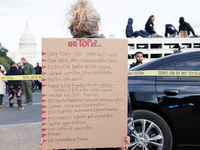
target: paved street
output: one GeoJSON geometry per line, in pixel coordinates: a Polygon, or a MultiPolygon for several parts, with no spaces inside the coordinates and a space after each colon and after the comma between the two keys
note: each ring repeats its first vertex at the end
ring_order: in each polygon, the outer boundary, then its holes
{"type": "MultiPolygon", "coordinates": [[[[39,141],[41,137],[41,123],[42,117],[41,113],[42,109],[42,103],[41,90],[36,90],[33,94],[33,105],[22,105],[26,108],[23,110],[17,110],[16,97],[15,100],[14,110],[10,112],[9,108],[8,95],[5,95],[3,101],[6,105],[6,107],[4,108],[0,108],[0,118],[2,118],[0,122],[0,139],[1,143],[0,150],[38,150],[39,148],[39,141]]],[[[22,96],[22,102],[26,101],[25,100],[25,96],[23,94],[22,96]]]]}
{"type": "MultiPolygon", "coordinates": [[[[39,141],[41,137],[41,123],[42,117],[41,113],[42,109],[42,103],[41,90],[36,90],[33,94],[33,105],[22,105],[26,108],[25,109],[21,111],[17,110],[17,104],[14,105],[14,110],[12,111],[9,110],[8,101],[8,95],[4,95],[4,103],[7,105],[6,108],[0,108],[0,118],[2,118],[0,122],[0,150],[39,150],[39,141]]],[[[25,100],[25,96],[23,94],[22,96],[22,102],[26,101],[25,100]]],[[[15,99],[15,104],[16,102],[16,97],[15,99]]],[[[183,149],[178,149],[181,150],[183,149]]]]}

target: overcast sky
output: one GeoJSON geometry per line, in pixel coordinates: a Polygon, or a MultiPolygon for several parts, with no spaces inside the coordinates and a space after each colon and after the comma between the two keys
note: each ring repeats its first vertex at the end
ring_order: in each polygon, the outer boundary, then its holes
{"type": "MultiPolygon", "coordinates": [[[[128,18],[131,17],[134,19],[134,24],[133,26],[135,31],[137,30],[144,29],[144,26],[147,20],[150,15],[155,15],[156,19],[154,23],[158,34],[164,35],[165,29],[165,24],[170,23],[174,25],[178,29],[179,22],[179,17],[183,16],[187,22],[189,22],[194,29],[196,34],[200,34],[200,15],[199,11],[200,1],[198,0],[191,0],[187,1],[183,0],[126,0],[90,0],[101,16],[101,24],[100,33],[103,33],[107,37],[112,34],[115,34],[117,38],[125,38],[125,30],[128,18]]],[[[67,37],[71,37],[69,32],[66,27],[65,16],[66,10],[77,0],[0,0],[0,41],[5,47],[11,51],[18,50],[18,44],[22,33],[25,29],[27,20],[29,25],[29,30],[35,35],[36,41],[38,45],[38,49],[41,50],[41,37],[59,37],[63,38],[67,37]]]]}

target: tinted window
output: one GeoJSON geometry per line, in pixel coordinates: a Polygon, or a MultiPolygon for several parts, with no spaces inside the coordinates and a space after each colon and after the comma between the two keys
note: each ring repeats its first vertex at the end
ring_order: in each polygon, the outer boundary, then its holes
{"type": "Polygon", "coordinates": [[[193,70],[198,71],[196,70],[200,71],[200,58],[193,58],[195,59],[190,59],[178,62],[177,63],[177,69],[180,70],[193,70]]]}
{"type": "Polygon", "coordinates": [[[161,70],[176,70],[174,62],[173,64],[167,65],[162,67],[161,70]]]}
{"type": "MultiPolygon", "coordinates": [[[[200,58],[192,58],[194,59],[189,59],[182,61],[177,62],[177,69],[180,70],[189,70],[200,71],[200,58]]],[[[198,79],[199,81],[200,77],[180,77],[180,79],[189,79],[187,78],[194,79],[198,79]]]]}

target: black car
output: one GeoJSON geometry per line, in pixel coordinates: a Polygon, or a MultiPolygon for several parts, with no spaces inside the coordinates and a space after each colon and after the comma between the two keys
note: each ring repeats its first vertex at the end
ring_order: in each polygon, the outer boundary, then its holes
{"type": "MultiPolygon", "coordinates": [[[[185,148],[190,149],[196,148],[200,150],[200,77],[178,77],[144,76],[132,76],[128,78],[128,88],[134,114],[134,119],[135,131],[131,137],[131,141],[132,149],[139,150],[168,150],[187,147],[185,148]]],[[[191,70],[200,71],[200,51],[189,52],[179,53],[164,57],[136,67],[129,70],[129,71],[150,70],[191,70]]]]}

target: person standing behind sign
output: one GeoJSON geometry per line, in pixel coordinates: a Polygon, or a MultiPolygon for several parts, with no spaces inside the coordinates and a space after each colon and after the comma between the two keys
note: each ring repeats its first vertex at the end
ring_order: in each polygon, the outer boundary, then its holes
{"type": "MultiPolygon", "coordinates": [[[[71,33],[74,38],[106,38],[102,35],[99,35],[99,25],[101,18],[99,14],[90,4],[87,0],[78,0],[78,3],[77,3],[71,7],[71,9],[67,15],[68,15],[69,23],[69,28],[71,33]]],[[[108,150],[115,149],[115,148],[99,148],[95,150],[101,150],[106,149],[108,150]]]]}
{"type": "MultiPolygon", "coordinates": [[[[73,5],[67,14],[69,22],[69,29],[74,39],[75,38],[106,38],[102,35],[99,35],[99,23],[101,19],[99,14],[98,13],[90,4],[88,0],[78,0],[78,2],[73,5]]],[[[40,145],[40,150],[45,150],[47,149],[42,149],[41,145],[45,142],[44,141],[42,137],[40,141],[41,146],[40,145]]],[[[126,143],[129,144],[130,140],[131,139],[127,136],[125,139],[126,143]]],[[[128,146],[126,145],[121,148],[122,149],[128,149],[128,146]]],[[[55,150],[57,150],[56,148],[55,150]]]]}
{"type": "MultiPolygon", "coordinates": [[[[21,93],[22,89],[21,86],[21,82],[20,80],[12,81],[14,80],[9,80],[8,83],[9,89],[9,93],[8,91],[9,98],[10,110],[13,110],[14,100],[14,96],[16,93],[18,108],[19,110],[23,110],[24,108],[23,106],[22,108],[21,99],[21,93]]],[[[7,71],[6,75],[11,75],[9,76],[18,75],[22,75],[21,71],[17,69],[17,65],[13,62],[12,61],[10,69],[7,71]]]]}
{"type": "MultiPolygon", "coordinates": [[[[4,80],[0,80],[0,108],[4,108],[5,106],[5,104],[3,102],[3,97],[5,93],[6,95],[6,84],[4,80]]],[[[0,65],[0,76],[4,76],[3,72],[2,74],[2,69],[0,65]]]]}
{"type": "MultiPolygon", "coordinates": [[[[22,87],[25,94],[26,100],[24,103],[30,105],[32,105],[32,90],[31,92],[32,81],[30,80],[23,80],[22,83],[22,87]]],[[[29,63],[27,62],[25,58],[21,58],[21,63],[23,64],[22,69],[23,76],[24,75],[34,75],[35,71],[34,73],[34,69],[33,66],[29,63]]]]}
{"type": "Polygon", "coordinates": [[[99,25],[101,18],[99,14],[91,5],[87,0],[78,0],[78,3],[74,4],[66,15],[69,23],[69,29],[73,38],[105,38],[103,35],[99,35],[99,25]]]}

